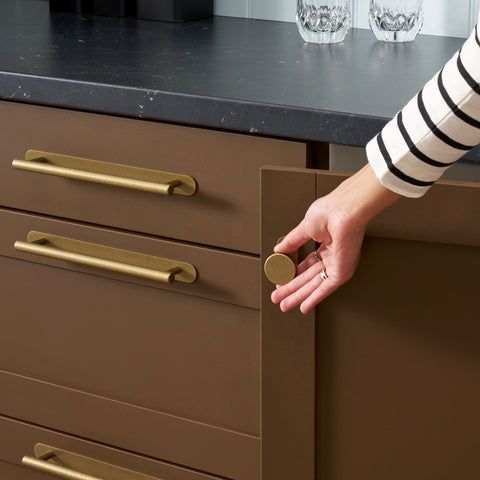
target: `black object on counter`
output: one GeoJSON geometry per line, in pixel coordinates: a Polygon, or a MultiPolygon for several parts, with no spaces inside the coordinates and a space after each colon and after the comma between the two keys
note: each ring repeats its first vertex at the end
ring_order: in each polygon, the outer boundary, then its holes
{"type": "Polygon", "coordinates": [[[137,18],[171,22],[183,22],[207,18],[213,16],[213,0],[137,0],[137,18]]]}
{"type": "Polygon", "coordinates": [[[54,12],[84,13],[91,13],[93,0],[50,0],[50,10],[54,12]]]}
{"type": "Polygon", "coordinates": [[[127,16],[134,16],[136,12],[136,4],[135,0],[93,0],[93,13],[97,15],[114,16],[118,17],[127,16]]]}

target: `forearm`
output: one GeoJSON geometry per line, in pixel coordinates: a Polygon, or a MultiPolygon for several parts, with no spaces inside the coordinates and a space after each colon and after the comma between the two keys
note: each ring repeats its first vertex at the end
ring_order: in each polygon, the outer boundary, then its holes
{"type": "Polygon", "coordinates": [[[369,222],[383,211],[401,199],[402,196],[392,191],[381,184],[370,165],[368,164],[339,186],[336,192],[340,197],[341,202],[346,206],[349,214],[354,220],[363,225],[367,225],[369,222]]]}
{"type": "Polygon", "coordinates": [[[447,169],[468,151],[480,142],[480,41],[478,29],[476,27],[463,46],[436,76],[431,79],[424,87],[367,146],[367,157],[377,177],[384,186],[402,195],[410,197],[422,197],[447,169]]]}

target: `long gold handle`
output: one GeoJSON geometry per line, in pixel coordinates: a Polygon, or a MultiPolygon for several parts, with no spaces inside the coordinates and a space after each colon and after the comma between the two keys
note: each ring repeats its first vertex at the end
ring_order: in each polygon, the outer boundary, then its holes
{"type": "Polygon", "coordinates": [[[39,443],[34,446],[34,452],[35,456],[24,456],[21,461],[23,465],[34,470],[61,478],[66,480],[159,480],[159,479],[114,465],[44,444],[39,443]]]}
{"type": "Polygon", "coordinates": [[[197,272],[193,265],[186,263],[124,250],[39,232],[32,231],[28,233],[27,241],[15,241],[14,248],[18,251],[69,262],[77,264],[151,280],[168,284],[177,281],[187,283],[192,283],[196,280],[197,272]]]}
{"type": "Polygon", "coordinates": [[[44,473],[56,476],[66,480],[104,480],[96,477],[83,473],[58,465],[48,462],[48,460],[54,457],[53,453],[49,452],[38,458],[29,456],[24,456],[22,459],[22,464],[28,467],[44,473]]]}
{"type": "Polygon", "coordinates": [[[14,169],[50,175],[93,183],[118,187],[169,196],[174,195],[181,195],[190,196],[194,194],[197,188],[196,181],[190,176],[134,167],[112,163],[101,162],[92,160],[40,151],[31,150],[26,153],[24,160],[16,159],[11,163],[14,169]]]}

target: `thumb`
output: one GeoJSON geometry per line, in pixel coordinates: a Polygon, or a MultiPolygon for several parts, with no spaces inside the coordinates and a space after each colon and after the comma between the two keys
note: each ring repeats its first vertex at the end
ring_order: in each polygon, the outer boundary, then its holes
{"type": "Polygon", "coordinates": [[[301,223],[285,236],[283,240],[274,248],[274,251],[278,253],[286,253],[284,254],[292,253],[296,251],[302,246],[306,243],[312,239],[307,235],[305,227],[305,219],[301,223]]]}

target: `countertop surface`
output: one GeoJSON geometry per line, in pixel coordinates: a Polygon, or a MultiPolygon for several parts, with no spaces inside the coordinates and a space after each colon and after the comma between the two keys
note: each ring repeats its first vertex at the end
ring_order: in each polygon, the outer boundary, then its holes
{"type": "MultiPolygon", "coordinates": [[[[322,46],[302,43],[295,24],[221,17],[184,24],[173,24],[132,19],[99,17],[70,14],[50,14],[47,0],[1,0],[0,8],[0,99],[227,130],[306,140],[325,141],[344,145],[364,146],[453,54],[463,43],[462,39],[428,36],[420,36],[414,43],[397,45],[377,42],[369,30],[353,30],[343,44],[322,46]]],[[[479,151],[472,151],[465,158],[470,163],[480,163],[479,151]]]]}

